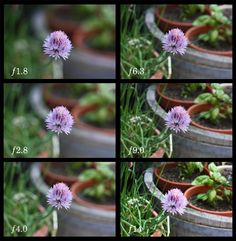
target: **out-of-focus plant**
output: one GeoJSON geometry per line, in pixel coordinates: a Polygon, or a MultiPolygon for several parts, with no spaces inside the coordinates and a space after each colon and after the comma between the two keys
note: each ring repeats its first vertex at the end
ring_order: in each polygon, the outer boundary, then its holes
{"type": "Polygon", "coordinates": [[[224,15],[222,10],[218,5],[212,4],[211,6],[210,4],[211,15],[203,15],[198,17],[193,23],[194,26],[210,26],[211,28],[208,32],[203,34],[199,35],[198,39],[202,41],[210,44],[211,46],[216,47],[217,46],[222,42],[232,43],[232,22],[228,17],[224,15]]]}

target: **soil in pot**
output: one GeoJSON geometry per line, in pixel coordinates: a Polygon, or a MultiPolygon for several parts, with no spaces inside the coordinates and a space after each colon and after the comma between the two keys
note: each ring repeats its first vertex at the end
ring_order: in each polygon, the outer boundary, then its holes
{"type": "Polygon", "coordinates": [[[158,187],[161,191],[166,192],[171,189],[174,188],[178,188],[184,192],[185,191],[189,188],[193,186],[191,183],[196,177],[202,174],[207,175],[208,175],[209,171],[205,168],[203,169],[202,173],[197,172],[192,174],[190,177],[186,177],[184,180],[179,177],[180,173],[180,167],[178,167],[176,162],[169,162],[159,167],[154,169],[155,177],[155,181],[158,187]]]}
{"type": "Polygon", "coordinates": [[[171,181],[182,183],[191,183],[194,179],[200,175],[202,174],[198,172],[192,174],[191,176],[187,177],[183,180],[182,181],[179,177],[181,169],[179,168],[181,167],[176,166],[177,167],[174,167],[170,169],[166,169],[164,168],[161,176],[166,179],[167,179],[171,181]]]}
{"type": "Polygon", "coordinates": [[[214,124],[208,120],[206,119],[200,118],[199,115],[195,115],[197,116],[192,117],[192,120],[198,124],[199,124],[206,127],[214,129],[232,129],[232,120],[226,119],[222,119],[215,124],[214,124]]]}
{"type": "Polygon", "coordinates": [[[227,211],[232,211],[232,200],[231,202],[227,201],[220,201],[216,202],[215,206],[214,207],[206,202],[204,202],[201,200],[197,200],[197,195],[193,195],[189,200],[190,203],[199,208],[214,211],[218,211],[222,212],[227,211]]]}
{"type": "Polygon", "coordinates": [[[202,41],[198,39],[199,35],[193,35],[191,39],[191,43],[192,43],[197,46],[202,48],[205,49],[216,51],[232,51],[232,43],[231,43],[227,41],[221,41],[215,46],[213,46],[209,44],[206,42],[202,41]]]}
{"type": "Polygon", "coordinates": [[[200,94],[205,92],[209,92],[211,91],[209,87],[207,86],[205,90],[198,89],[194,92],[185,97],[183,96],[182,95],[184,88],[184,84],[186,83],[173,84],[175,83],[171,83],[169,84],[159,84],[156,89],[158,94],[157,98],[157,102],[160,103],[161,107],[165,109],[165,110],[169,110],[173,107],[179,105],[180,105],[187,109],[193,105],[194,105],[194,99],[200,94]]]}
{"type": "Polygon", "coordinates": [[[182,13],[182,11],[180,7],[178,6],[176,6],[172,8],[168,8],[168,9],[166,12],[164,9],[162,17],[172,21],[179,22],[187,23],[191,23],[200,16],[203,14],[199,12],[198,12],[192,15],[188,16],[187,16],[183,18],[180,17],[182,13]]]}
{"type": "Polygon", "coordinates": [[[180,83],[175,85],[175,88],[168,88],[168,85],[166,88],[164,92],[165,95],[169,97],[174,99],[187,100],[193,101],[198,95],[206,91],[199,89],[194,92],[189,95],[191,96],[187,96],[185,97],[180,94],[182,94],[184,89],[184,84],[186,83],[180,83]]]}

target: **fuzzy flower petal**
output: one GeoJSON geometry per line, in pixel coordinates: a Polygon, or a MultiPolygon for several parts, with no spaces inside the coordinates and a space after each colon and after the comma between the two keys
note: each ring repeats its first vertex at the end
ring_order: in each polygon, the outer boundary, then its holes
{"type": "Polygon", "coordinates": [[[55,207],[58,209],[62,208],[69,209],[71,204],[72,198],[73,197],[71,192],[66,184],[62,183],[58,183],[56,184],[48,190],[47,197],[48,198],[47,202],[54,207],[55,207]]]}
{"type": "Polygon", "coordinates": [[[51,111],[50,111],[46,118],[45,123],[46,121],[46,127],[56,133],[59,134],[63,132],[67,134],[69,134],[71,130],[72,126],[74,122],[73,118],[67,108],[63,107],[64,106],[60,106],[55,108],[51,111]]]}
{"type": "Polygon", "coordinates": [[[188,45],[188,41],[184,34],[180,29],[176,28],[169,31],[169,32],[165,34],[162,40],[163,49],[168,52],[172,54],[178,54],[182,55],[185,53],[187,45],[188,45]]]}
{"type": "Polygon", "coordinates": [[[64,60],[67,59],[70,53],[72,46],[71,41],[69,40],[67,35],[62,31],[54,31],[56,32],[52,32],[45,40],[43,45],[44,51],[45,54],[56,59],[62,57],[64,60]]]}
{"type": "Polygon", "coordinates": [[[176,188],[170,190],[164,195],[164,199],[161,201],[162,205],[162,208],[166,211],[174,215],[174,214],[178,214],[182,215],[183,214],[188,203],[188,202],[182,191],[176,188]]]}
{"type": "Polygon", "coordinates": [[[167,114],[165,118],[165,123],[167,127],[168,128],[176,132],[177,133],[183,131],[181,132],[186,132],[188,129],[191,119],[187,111],[181,106],[175,106],[177,107],[173,107],[167,114]]]}

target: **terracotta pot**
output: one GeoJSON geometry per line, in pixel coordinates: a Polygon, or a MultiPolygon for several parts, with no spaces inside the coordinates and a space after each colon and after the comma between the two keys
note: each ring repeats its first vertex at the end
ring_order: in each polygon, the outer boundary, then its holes
{"type": "Polygon", "coordinates": [[[191,41],[194,36],[198,36],[198,35],[206,33],[211,30],[211,27],[207,26],[197,26],[189,29],[185,34],[189,41],[189,47],[190,47],[198,51],[210,54],[224,56],[232,57],[232,51],[225,51],[213,50],[209,50],[205,48],[200,47],[192,43],[191,41]]]}
{"type": "MultiPolygon", "coordinates": [[[[160,98],[160,102],[159,103],[163,109],[164,108],[165,110],[169,110],[172,108],[176,106],[182,106],[186,109],[187,109],[195,104],[193,100],[188,100],[176,99],[169,97],[166,94],[165,96],[165,91],[162,91],[168,88],[176,89],[174,88],[178,85],[180,84],[171,83],[167,83],[169,84],[158,84],[156,88],[157,93],[160,98]]],[[[207,92],[211,92],[211,87],[208,85],[207,84],[206,90],[207,92]]]]}
{"type": "Polygon", "coordinates": [[[88,201],[78,196],[77,193],[79,193],[83,191],[85,189],[94,186],[96,183],[96,181],[92,180],[84,182],[77,182],[73,184],[71,188],[71,192],[73,193],[73,197],[76,203],[83,206],[91,208],[99,209],[109,211],[115,211],[116,209],[116,208],[115,204],[108,205],[106,204],[100,204],[94,203],[90,201],[88,201]]]}
{"type": "MultiPolygon", "coordinates": [[[[77,105],[79,105],[79,95],[77,99],[75,98],[68,98],[55,95],[51,89],[62,89],[62,90],[66,88],[66,84],[58,83],[56,84],[52,84],[51,86],[47,85],[44,85],[43,90],[43,96],[46,103],[49,107],[53,108],[57,106],[63,106],[70,110],[77,105]]],[[[95,85],[93,91],[96,91],[97,87],[95,85]]]]}
{"type": "MultiPolygon", "coordinates": [[[[162,235],[162,233],[160,229],[158,229],[150,236],[153,237],[161,237],[162,235]]],[[[156,216],[157,218],[158,214],[155,210],[151,210],[152,213],[155,218],[156,216]]]]}
{"type": "MultiPolygon", "coordinates": [[[[175,28],[179,28],[180,29],[184,32],[185,32],[193,26],[191,22],[185,22],[170,20],[162,16],[162,10],[159,8],[156,9],[156,13],[157,21],[158,25],[162,31],[167,32],[167,31],[175,28]]],[[[172,11],[179,7],[178,5],[169,4],[168,6],[164,7],[163,13],[166,11],[172,11]]],[[[207,7],[205,11],[208,14],[210,14],[210,11],[207,7]]]]}
{"type": "MultiPolygon", "coordinates": [[[[154,169],[154,172],[157,178],[157,184],[158,188],[164,192],[174,188],[177,188],[184,192],[185,191],[189,188],[193,186],[191,183],[181,182],[177,182],[169,180],[163,177],[162,176],[162,172],[165,170],[171,169],[177,166],[177,163],[175,162],[169,162],[165,164],[160,166],[160,167],[154,169]]],[[[204,168],[203,173],[208,175],[209,173],[205,167],[204,168]]]]}
{"type": "MultiPolygon", "coordinates": [[[[69,176],[61,175],[57,173],[53,172],[49,167],[51,165],[57,164],[55,165],[61,165],[62,168],[64,168],[63,166],[64,164],[60,162],[54,162],[50,163],[42,163],[41,165],[41,169],[44,180],[50,185],[53,185],[59,182],[62,182],[70,186],[76,182],[78,182],[78,177],[76,176],[69,176]]],[[[65,164],[66,166],[66,163],[65,164]]]]}
{"type": "MultiPolygon", "coordinates": [[[[189,200],[192,196],[203,193],[205,193],[211,188],[208,186],[193,186],[185,191],[184,196],[189,200]]],[[[188,207],[189,207],[196,210],[207,213],[223,216],[232,217],[232,211],[216,211],[204,209],[198,207],[190,203],[189,202],[188,207]]],[[[231,186],[230,188],[229,186],[228,190],[232,190],[231,186]]]]}
{"type": "MultiPolygon", "coordinates": [[[[210,104],[205,103],[201,104],[197,104],[192,106],[187,110],[191,118],[202,112],[207,111],[211,108],[214,107],[210,104]]],[[[228,134],[232,135],[232,129],[222,129],[210,128],[202,125],[192,120],[191,123],[193,125],[199,128],[210,131],[224,134],[228,134]]]]}
{"type": "Polygon", "coordinates": [[[86,123],[81,120],[81,117],[87,113],[93,111],[97,109],[97,105],[95,104],[88,107],[86,107],[74,106],[76,107],[72,109],[72,114],[74,118],[75,122],[75,124],[77,127],[85,129],[91,131],[91,133],[94,132],[99,132],[108,135],[115,135],[115,128],[102,128],[91,125],[86,123]]]}
{"type": "Polygon", "coordinates": [[[165,149],[163,148],[159,148],[156,152],[151,155],[150,158],[163,158],[163,157],[165,153],[165,149]]]}

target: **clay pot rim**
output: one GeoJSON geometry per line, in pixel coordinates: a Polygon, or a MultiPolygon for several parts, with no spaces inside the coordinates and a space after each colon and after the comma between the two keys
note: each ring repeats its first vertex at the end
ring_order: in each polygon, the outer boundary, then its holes
{"type": "MultiPolygon", "coordinates": [[[[158,17],[160,20],[165,22],[169,24],[179,26],[180,29],[182,25],[184,27],[189,27],[189,28],[193,26],[191,22],[185,22],[175,21],[165,18],[164,17],[160,15],[160,8],[157,8],[155,12],[156,12],[157,19],[158,17]]],[[[178,4],[175,5],[174,3],[173,5],[167,6],[166,5],[166,9],[174,8],[178,8],[178,4]]]]}
{"type": "MultiPolygon", "coordinates": [[[[232,129],[223,129],[209,128],[205,126],[201,125],[196,122],[192,120],[191,119],[191,124],[198,128],[213,132],[217,132],[218,133],[232,135],[232,129]]],[[[204,109],[204,107],[209,107],[208,109],[212,107],[212,105],[207,103],[201,103],[199,104],[194,104],[193,106],[189,107],[189,109],[187,111],[191,118],[192,117],[196,115],[197,114],[201,112],[199,111],[200,112],[196,112],[192,113],[195,109],[200,107],[201,105],[204,109]]]]}
{"type": "MultiPolygon", "coordinates": [[[[180,182],[171,181],[171,180],[161,177],[158,172],[160,168],[160,172],[161,171],[163,167],[163,172],[166,168],[170,167],[171,170],[171,167],[169,166],[177,166],[177,163],[175,162],[169,162],[167,163],[162,165],[154,169],[154,172],[157,178],[162,180],[163,181],[164,181],[173,185],[177,184],[179,186],[191,186],[189,185],[194,186],[191,183],[183,182],[180,183],[180,182]]],[[[209,173],[207,169],[206,170],[205,166],[203,172],[208,173],[209,173]]]]}
{"type": "Polygon", "coordinates": [[[171,86],[178,85],[178,83],[165,83],[167,84],[163,83],[165,84],[158,84],[156,88],[158,94],[161,98],[166,99],[170,101],[179,103],[180,106],[182,104],[180,103],[189,104],[194,104],[194,102],[189,100],[185,100],[175,99],[171,97],[166,96],[165,94],[161,92],[161,89],[163,85],[167,85],[166,89],[167,87],[168,89],[168,85],[171,86]]]}
{"type": "Polygon", "coordinates": [[[81,121],[80,120],[79,116],[83,116],[86,113],[97,109],[97,105],[95,104],[88,106],[78,106],[80,105],[75,106],[72,110],[72,114],[74,118],[76,126],[80,128],[86,129],[87,130],[94,131],[96,132],[114,136],[116,132],[116,129],[114,128],[104,128],[96,127],[81,121]]]}
{"type": "MultiPolygon", "coordinates": [[[[217,215],[232,217],[232,211],[217,211],[209,210],[201,208],[198,207],[194,205],[189,202],[188,205],[188,207],[202,212],[209,213],[217,215]]],[[[203,193],[209,189],[211,188],[208,186],[202,185],[198,185],[200,186],[194,186],[189,188],[184,192],[184,196],[189,200],[189,198],[193,196],[188,193],[191,192],[193,190],[197,190],[193,195],[201,193],[203,193]],[[198,190],[200,189],[201,191],[198,190]]],[[[228,187],[227,189],[232,190],[232,187],[228,187]]]]}
{"type": "MultiPolygon", "coordinates": [[[[44,177],[49,178],[52,180],[56,180],[55,183],[57,182],[70,183],[70,185],[71,185],[76,182],[78,181],[78,180],[77,176],[66,176],[54,173],[54,172],[49,169],[47,169],[46,164],[48,164],[44,162],[42,163],[41,164],[41,171],[44,177]]],[[[56,162],[50,162],[53,164],[56,162]]]]}
{"type": "Polygon", "coordinates": [[[92,180],[88,180],[90,181],[81,182],[77,182],[72,185],[71,189],[72,195],[73,193],[73,198],[77,204],[85,206],[89,208],[102,209],[100,210],[111,211],[115,211],[116,209],[116,205],[114,204],[108,204],[110,205],[104,204],[97,204],[90,201],[85,200],[81,198],[77,195],[77,193],[84,189],[88,187],[94,186],[96,183],[96,181],[92,180]]]}
{"type": "Polygon", "coordinates": [[[199,35],[198,31],[201,31],[201,33],[204,33],[211,29],[211,27],[209,26],[195,26],[193,27],[192,27],[186,31],[185,36],[188,38],[189,42],[189,46],[192,48],[201,52],[207,53],[209,54],[223,56],[228,57],[232,57],[232,50],[230,51],[211,50],[209,50],[205,48],[200,47],[196,45],[191,42],[192,36],[199,35]],[[196,31],[197,33],[197,34],[195,33],[196,31]]]}

